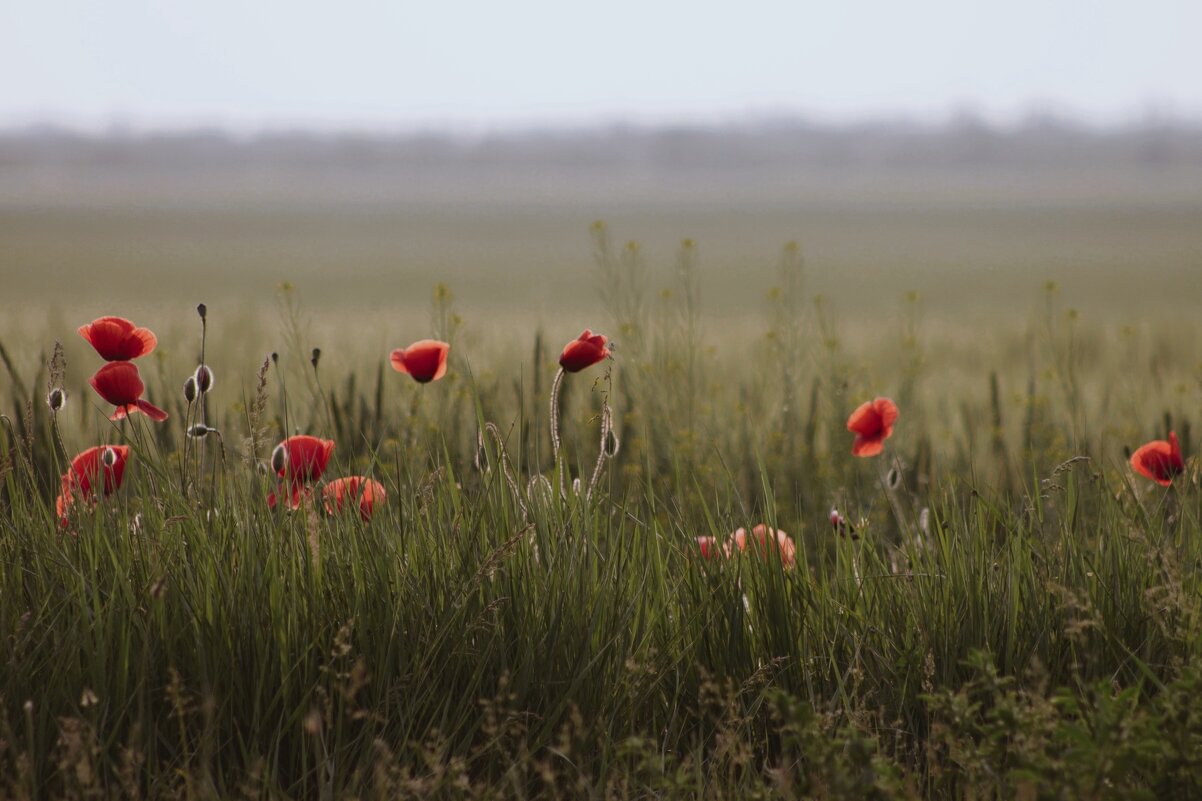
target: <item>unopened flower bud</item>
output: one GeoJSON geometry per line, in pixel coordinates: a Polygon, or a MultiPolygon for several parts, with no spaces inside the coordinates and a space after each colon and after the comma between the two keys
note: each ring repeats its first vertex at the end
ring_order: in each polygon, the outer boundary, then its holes
{"type": "Polygon", "coordinates": [[[113,467],[116,463],[118,459],[117,453],[112,447],[106,447],[102,453],[101,462],[106,467],[113,467]]]}
{"type": "Polygon", "coordinates": [[[207,365],[201,364],[196,369],[194,376],[199,394],[208,393],[212,388],[214,381],[213,371],[207,365]]]}
{"type": "Polygon", "coordinates": [[[67,399],[67,394],[65,390],[61,388],[54,388],[49,393],[47,397],[47,403],[52,412],[57,412],[63,408],[67,399]]]}
{"type": "Polygon", "coordinates": [[[206,320],[207,314],[207,308],[204,303],[200,303],[197,307],[197,312],[199,316],[202,320],[206,320]]]}
{"type": "Polygon", "coordinates": [[[197,382],[194,375],[188,377],[183,384],[183,394],[187,403],[190,404],[194,402],[198,394],[197,382]]]}
{"type": "Polygon", "coordinates": [[[196,423],[187,430],[187,436],[194,438],[201,438],[216,430],[202,423],[196,423]]]}
{"type": "Polygon", "coordinates": [[[278,474],[282,474],[286,467],[288,460],[288,454],[285,445],[282,443],[275,448],[272,454],[271,461],[271,467],[274,472],[278,474]]]}
{"type": "Polygon", "coordinates": [[[321,352],[320,348],[313,348],[311,356],[311,363],[314,369],[316,369],[318,365],[321,356],[321,352]]]}

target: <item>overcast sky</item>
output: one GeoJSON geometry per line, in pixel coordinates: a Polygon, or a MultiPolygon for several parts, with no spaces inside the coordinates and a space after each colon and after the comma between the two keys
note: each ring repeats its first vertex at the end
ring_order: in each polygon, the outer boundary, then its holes
{"type": "Polygon", "coordinates": [[[508,2],[238,0],[7,0],[0,5],[0,126],[49,121],[94,129],[121,122],[144,128],[217,124],[245,130],[296,125],[336,128],[511,127],[617,121],[725,120],[796,113],[838,120],[893,114],[933,120],[957,109],[972,109],[1003,122],[1040,109],[1069,112],[1100,123],[1134,120],[1149,111],[1202,120],[1202,0],[1003,0],[837,0],[770,2],[512,0],[508,2]]]}

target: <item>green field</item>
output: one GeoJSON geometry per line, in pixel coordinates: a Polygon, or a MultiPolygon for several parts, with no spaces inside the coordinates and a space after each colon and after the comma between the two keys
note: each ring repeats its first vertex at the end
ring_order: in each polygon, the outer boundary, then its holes
{"type": "Polygon", "coordinates": [[[615,159],[612,144],[497,145],[374,156],[369,142],[335,153],[215,145],[209,156],[150,142],[48,147],[17,138],[0,143],[0,587],[0,798],[1190,798],[1202,796],[1202,505],[1196,459],[1202,377],[1202,160],[1181,142],[1177,159],[1140,161],[1113,141],[1084,138],[1069,156],[1035,157],[1008,139],[994,162],[832,157],[688,161],[688,140],[657,160],[615,159]],[[273,446],[294,432],[337,442],[324,478],[373,474],[388,493],[371,518],[268,508],[273,446]],[[171,417],[109,422],[110,407],[87,384],[103,361],[75,329],[108,313],[154,329],[159,347],[138,361],[150,399],[171,417]],[[101,442],[132,448],[120,491],[59,523],[53,505],[70,457],[101,442]],[[561,348],[587,326],[617,342],[613,358],[566,378],[559,402],[562,458],[554,459],[550,398],[561,348]],[[789,533],[797,563],[770,553],[704,560],[697,542],[765,522],[789,533]],[[882,456],[853,458],[847,416],[876,395],[894,398],[901,414],[882,456]],[[447,377],[423,386],[388,368],[388,351],[429,336],[451,343],[447,377]],[[1188,467],[1165,489],[1129,469],[1129,451],[1172,430],[1180,436],[1188,467]],[[208,305],[203,357],[217,375],[203,418],[217,433],[185,437],[200,413],[180,392],[202,354],[200,301],[208,305]],[[53,385],[68,390],[67,406],[53,415],[44,398],[53,385]],[[855,537],[830,525],[832,507],[855,525],[855,537]]]}

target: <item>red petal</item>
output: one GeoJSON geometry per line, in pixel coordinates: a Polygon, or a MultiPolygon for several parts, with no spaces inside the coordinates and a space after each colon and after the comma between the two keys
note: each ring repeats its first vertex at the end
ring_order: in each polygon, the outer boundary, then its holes
{"type": "Polygon", "coordinates": [[[168,417],[168,413],[143,399],[139,399],[136,404],[135,408],[152,419],[157,422],[165,421],[168,417]]]}
{"type": "Polygon", "coordinates": [[[883,445],[884,437],[880,435],[873,437],[867,437],[859,433],[853,442],[852,455],[860,457],[869,457],[879,455],[883,450],[883,445]]]}
{"type": "Polygon", "coordinates": [[[104,400],[116,406],[127,406],[136,403],[144,391],[144,386],[136,366],[129,362],[119,361],[108,363],[99,369],[88,382],[104,400]]]}

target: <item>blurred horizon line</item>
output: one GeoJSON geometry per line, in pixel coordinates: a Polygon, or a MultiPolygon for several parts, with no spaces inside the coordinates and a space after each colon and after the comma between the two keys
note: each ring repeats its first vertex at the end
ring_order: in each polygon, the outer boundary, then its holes
{"type": "Polygon", "coordinates": [[[68,120],[52,114],[29,115],[28,119],[0,120],[0,140],[40,137],[98,141],[109,140],[223,138],[233,142],[284,138],[336,141],[342,139],[389,141],[437,138],[456,141],[685,132],[718,133],[797,132],[801,133],[884,132],[934,135],[970,131],[1002,136],[1036,132],[1062,132],[1097,136],[1138,134],[1152,131],[1188,133],[1202,132],[1202,115],[1184,114],[1170,106],[1148,103],[1139,111],[1120,116],[1102,117],[1046,106],[1032,106],[1018,115],[992,114],[970,104],[952,107],[939,114],[899,111],[839,115],[793,111],[771,111],[667,115],[623,114],[565,115],[559,120],[536,118],[449,119],[390,123],[347,120],[282,120],[253,123],[194,119],[146,121],[132,116],[88,123],[68,120]]]}

